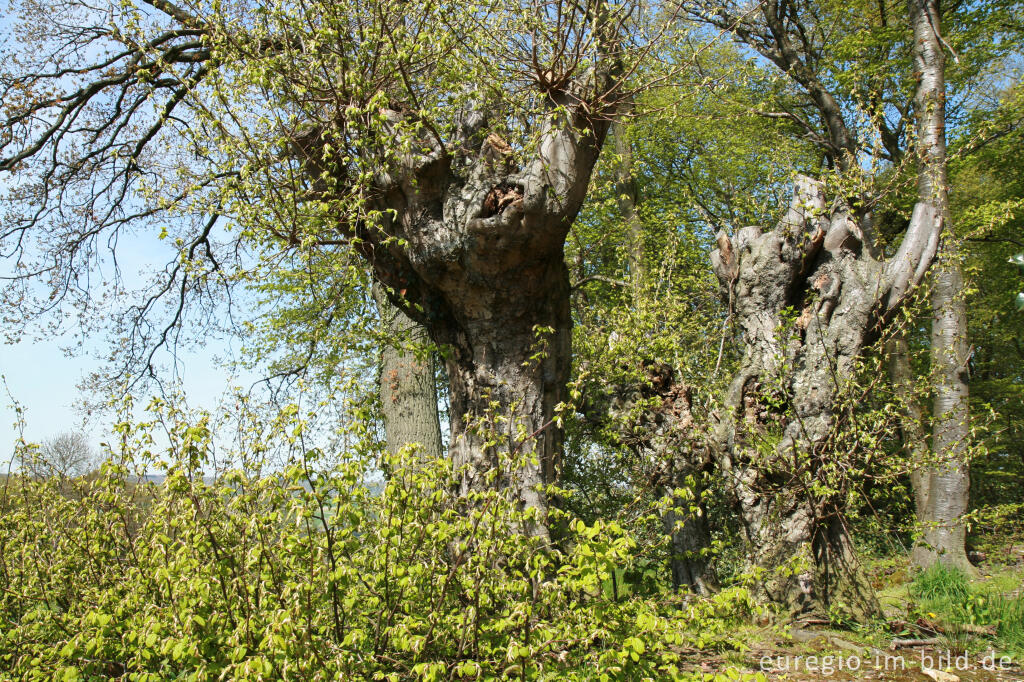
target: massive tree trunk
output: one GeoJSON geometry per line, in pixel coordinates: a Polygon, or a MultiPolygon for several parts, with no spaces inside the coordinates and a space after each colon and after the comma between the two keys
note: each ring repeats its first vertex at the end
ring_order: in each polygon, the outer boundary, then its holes
{"type": "Polygon", "coordinates": [[[966,321],[963,280],[955,238],[951,232],[946,164],[944,54],[940,37],[941,27],[938,0],[909,0],[910,19],[915,37],[915,69],[921,79],[915,100],[915,111],[918,134],[918,208],[934,225],[934,230],[942,235],[940,262],[934,274],[931,302],[932,308],[931,363],[936,382],[933,409],[932,445],[936,466],[917,475],[918,484],[927,489],[917,496],[925,505],[917,511],[923,526],[923,543],[914,549],[914,563],[924,568],[937,561],[974,572],[966,557],[964,517],[968,506],[969,478],[966,456],[969,434],[966,321]]]}
{"type": "Polygon", "coordinates": [[[184,297],[203,294],[215,281],[228,285],[238,279],[220,268],[219,239],[210,236],[221,221],[239,228],[224,246],[232,263],[251,246],[260,262],[276,269],[265,247],[275,243],[285,249],[351,247],[363,255],[391,302],[426,327],[433,341],[444,347],[451,388],[452,457],[464,468],[459,486],[465,491],[498,486],[518,494],[523,505],[539,512],[532,529],[545,536],[546,493],[539,485],[552,482],[562,438],[554,417],[570,369],[569,283],[562,253],[564,238],[583,201],[610,120],[628,88],[642,87],[630,48],[642,45],[641,58],[661,40],[654,35],[622,45],[634,27],[646,34],[635,6],[596,1],[527,8],[509,4],[449,14],[454,23],[442,32],[455,42],[426,38],[444,9],[430,3],[408,8],[373,6],[362,17],[332,3],[304,5],[296,17],[237,9],[237,23],[203,7],[190,12],[170,2],[153,2],[152,36],[126,48],[113,34],[70,36],[68,55],[97,52],[54,71],[46,45],[10,78],[48,96],[13,104],[1,114],[14,132],[0,136],[0,171],[14,171],[37,159],[40,165],[17,183],[38,188],[40,207],[26,197],[32,216],[11,227],[13,263],[37,274],[17,276],[14,297],[29,276],[53,272],[54,294],[39,310],[51,310],[74,286],[77,265],[92,266],[93,241],[167,212],[182,218],[180,247],[158,292],[139,308],[130,350],[172,344],[186,318],[184,297]],[[174,158],[188,171],[148,189],[136,215],[124,215],[121,200],[138,195],[141,178],[162,176],[146,163],[165,142],[176,143],[186,137],[188,152],[174,158]],[[80,186],[91,219],[67,231],[65,189],[80,186]],[[181,292],[167,325],[152,326],[147,313],[168,292],[181,292]],[[38,253],[22,239],[51,224],[60,225],[62,237],[40,238],[38,253]],[[255,85],[212,97],[219,76],[255,85]],[[501,450],[527,461],[493,476],[501,450]],[[469,48],[462,42],[484,17],[499,29],[478,31],[469,48]],[[201,135],[190,135],[197,115],[209,124],[201,135]],[[511,147],[498,134],[507,131],[516,134],[511,147]],[[106,102],[125,102],[110,112],[106,102]]]}
{"type": "Polygon", "coordinates": [[[418,443],[423,459],[435,459],[442,456],[443,450],[438,411],[438,401],[433,353],[426,347],[431,343],[426,329],[393,305],[378,284],[374,284],[372,291],[386,338],[380,350],[379,390],[388,451],[395,452],[407,444],[418,443]]]}
{"type": "Polygon", "coordinates": [[[365,254],[392,301],[427,328],[433,340],[444,348],[450,384],[451,418],[451,455],[460,472],[462,492],[495,488],[516,490],[524,507],[538,510],[529,532],[546,535],[547,496],[543,486],[554,481],[563,437],[555,422],[555,407],[561,401],[570,370],[571,317],[569,311],[570,285],[563,255],[564,238],[581,205],[608,126],[607,118],[592,118],[574,96],[552,92],[552,107],[545,120],[535,154],[523,164],[505,141],[488,130],[488,119],[479,111],[470,111],[460,123],[461,138],[456,145],[434,145],[430,152],[411,159],[394,176],[382,177],[378,202],[383,214],[383,226],[368,232],[365,254]],[[521,460],[514,467],[500,461],[502,455],[521,460]]]}
{"type": "Polygon", "coordinates": [[[711,260],[745,338],[746,351],[724,401],[723,412],[711,437],[718,465],[730,485],[746,529],[752,565],[764,595],[796,610],[842,603],[847,615],[855,618],[877,610],[877,602],[858,571],[843,516],[844,484],[843,465],[828,455],[840,396],[855,377],[856,360],[913,287],[917,286],[934,259],[948,207],[946,202],[944,126],[944,77],[935,0],[910,0],[909,13],[915,39],[917,134],[922,148],[918,199],[902,242],[891,259],[879,261],[865,236],[870,227],[865,216],[855,220],[843,202],[826,203],[823,186],[807,178],[798,177],[790,210],[774,229],[764,232],[755,226],[741,229],[732,241],[723,231],[711,260]]]}
{"type": "MultiPolygon", "coordinates": [[[[520,262],[517,272],[528,279],[517,286],[494,287],[502,292],[489,303],[495,307],[482,317],[467,315],[453,328],[436,329],[437,338],[453,350],[447,364],[451,383],[452,453],[456,467],[465,467],[462,482],[463,491],[493,487],[518,489],[524,505],[543,513],[547,508],[546,494],[541,487],[554,481],[563,442],[562,431],[554,422],[554,409],[563,399],[571,367],[571,326],[568,277],[559,248],[557,255],[534,264],[520,262]],[[510,456],[524,460],[514,472],[502,471],[496,453],[485,444],[493,440],[510,456]]],[[[471,310],[480,304],[471,292],[462,304],[471,310]]],[[[543,518],[537,519],[537,530],[542,531],[543,518]]]]}
{"type": "Polygon", "coordinates": [[[855,366],[872,324],[885,265],[863,254],[861,231],[842,205],[828,206],[821,183],[799,176],[791,206],[779,225],[765,233],[755,227],[742,228],[732,241],[722,232],[712,259],[727,300],[731,289],[734,315],[744,335],[745,351],[738,371],[730,384],[721,417],[711,436],[718,465],[731,488],[748,536],[751,569],[756,570],[762,595],[797,611],[841,601],[856,617],[877,609],[872,593],[858,572],[842,513],[844,478],[829,460],[830,438],[835,427],[834,410],[839,394],[853,378],[855,366]],[[799,311],[795,321],[787,318],[790,310],[799,311]]]}

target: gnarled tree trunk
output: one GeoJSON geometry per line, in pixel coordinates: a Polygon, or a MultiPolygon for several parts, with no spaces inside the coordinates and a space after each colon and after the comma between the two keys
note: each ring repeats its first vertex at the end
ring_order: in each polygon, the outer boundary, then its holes
{"type": "Polygon", "coordinates": [[[894,256],[879,261],[864,234],[871,228],[865,219],[854,220],[842,202],[827,203],[820,183],[799,176],[790,210],[773,230],[745,227],[732,240],[723,232],[711,260],[727,297],[731,293],[736,318],[745,336],[746,351],[726,396],[724,411],[711,437],[718,465],[731,487],[746,528],[752,568],[759,569],[761,591],[768,597],[797,609],[842,603],[848,616],[857,617],[878,609],[870,588],[859,575],[843,517],[842,478],[827,455],[839,396],[854,374],[856,361],[869,337],[874,337],[913,287],[918,285],[934,259],[948,207],[945,184],[944,77],[936,0],[909,0],[909,16],[915,40],[917,135],[921,149],[918,198],[906,232],[894,256]]]}
{"type": "Polygon", "coordinates": [[[733,492],[747,535],[752,568],[759,572],[762,595],[797,611],[842,600],[857,616],[876,609],[872,593],[859,575],[842,515],[842,480],[827,459],[837,397],[852,376],[872,322],[884,264],[864,256],[859,228],[842,206],[827,206],[821,183],[799,176],[788,213],[773,230],[744,227],[733,241],[720,232],[719,247],[712,256],[716,274],[734,305],[734,315],[744,335],[745,353],[725,399],[724,412],[711,436],[717,463],[733,492]],[[795,322],[788,318],[790,310],[799,311],[795,322]]]}
{"type": "Polygon", "coordinates": [[[461,137],[456,145],[434,145],[430,152],[410,160],[394,177],[382,177],[378,204],[384,214],[382,229],[368,233],[365,254],[392,301],[425,326],[434,341],[446,349],[445,356],[450,383],[451,429],[450,455],[461,470],[460,488],[465,491],[493,488],[514,488],[524,506],[539,512],[529,531],[546,536],[547,497],[542,487],[554,480],[563,437],[553,418],[570,373],[571,318],[569,312],[570,285],[563,255],[564,238],[581,205],[608,126],[607,118],[593,118],[575,97],[554,92],[535,156],[520,164],[512,150],[496,133],[487,134],[488,120],[479,112],[470,112],[460,124],[461,137]],[[500,472],[499,451],[525,460],[516,470],[500,472]]]}

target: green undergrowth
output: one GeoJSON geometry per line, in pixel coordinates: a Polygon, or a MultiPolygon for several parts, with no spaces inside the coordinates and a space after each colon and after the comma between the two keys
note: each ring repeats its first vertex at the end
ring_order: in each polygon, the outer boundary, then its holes
{"type": "Polygon", "coordinates": [[[960,570],[936,564],[916,577],[908,588],[918,611],[925,617],[930,616],[954,630],[960,625],[995,629],[995,644],[1018,658],[1024,653],[1024,595],[1021,590],[1021,573],[1017,571],[1004,572],[985,580],[971,580],[960,570]]]}
{"type": "MultiPolygon", "coordinates": [[[[708,676],[694,670],[693,659],[744,649],[741,631],[757,610],[746,588],[731,586],[708,600],[678,595],[665,588],[610,592],[608,582],[641,572],[661,549],[615,521],[557,520],[565,535],[556,548],[529,531],[540,519],[499,488],[457,495],[451,483],[459,476],[446,461],[425,462],[415,450],[383,455],[350,443],[342,454],[302,446],[301,415],[286,411],[277,422],[255,422],[235,466],[212,475],[211,423],[156,405],[169,446],[156,447],[151,426],[123,424],[100,474],[73,480],[10,478],[0,484],[0,679],[39,680],[583,680],[764,679],[734,668],[708,676]],[[278,467],[259,466],[252,452],[277,445],[289,457],[278,467]],[[166,475],[162,484],[138,484],[140,471],[166,475]]],[[[527,454],[499,462],[491,477],[510,476],[526,463],[527,454]]]]}
{"type": "Polygon", "coordinates": [[[871,572],[876,575],[875,585],[886,617],[873,626],[863,628],[853,637],[885,650],[893,638],[937,638],[941,650],[983,652],[991,649],[1010,656],[1019,663],[1024,657],[1024,571],[1020,565],[986,564],[974,578],[957,569],[938,564],[914,575],[906,556],[884,558],[873,562],[871,572]]]}

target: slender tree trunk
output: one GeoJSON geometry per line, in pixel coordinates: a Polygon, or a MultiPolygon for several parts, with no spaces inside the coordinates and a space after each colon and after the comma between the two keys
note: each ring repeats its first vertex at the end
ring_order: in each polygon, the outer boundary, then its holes
{"type": "Polygon", "coordinates": [[[937,0],[909,0],[909,12],[915,40],[915,71],[921,76],[915,102],[918,136],[918,201],[914,209],[934,223],[936,232],[942,235],[940,261],[934,275],[931,303],[933,312],[931,347],[932,370],[936,380],[933,416],[932,446],[936,462],[936,468],[919,475],[919,482],[927,487],[923,507],[918,513],[924,525],[923,544],[914,551],[914,562],[923,568],[937,561],[974,572],[966,557],[963,517],[968,507],[969,478],[966,458],[969,435],[966,322],[963,294],[963,281],[955,239],[952,235],[948,200],[947,159],[945,132],[945,56],[941,40],[941,17],[937,0]]]}
{"type": "MultiPolygon", "coordinates": [[[[901,436],[903,440],[903,451],[911,467],[911,485],[914,495],[915,514],[919,523],[924,523],[930,501],[931,469],[924,464],[931,458],[923,411],[912,388],[916,378],[910,361],[909,350],[904,330],[898,330],[887,343],[887,348],[889,375],[898,396],[903,404],[904,413],[901,419],[901,436]]],[[[919,548],[915,546],[913,561],[917,564],[917,552],[919,548]]]]}
{"type": "Polygon", "coordinates": [[[970,435],[969,420],[967,361],[968,357],[966,312],[964,304],[963,277],[950,237],[943,244],[943,258],[934,275],[931,301],[933,313],[931,342],[933,373],[936,383],[934,391],[932,440],[935,466],[917,474],[917,485],[923,488],[923,498],[915,492],[915,496],[923,505],[917,514],[922,525],[922,538],[914,549],[913,562],[918,568],[925,569],[937,562],[960,569],[972,576],[975,572],[966,555],[966,527],[963,519],[969,508],[970,483],[968,457],[968,447],[970,435]]]}
{"type": "Polygon", "coordinates": [[[430,343],[429,335],[424,327],[411,319],[389,301],[379,284],[373,284],[373,295],[387,338],[381,348],[379,387],[388,451],[395,452],[407,444],[418,443],[423,459],[435,459],[441,457],[443,452],[439,418],[433,354],[426,348],[430,343]]]}
{"type": "Polygon", "coordinates": [[[628,229],[629,241],[627,253],[630,280],[634,297],[640,296],[644,276],[643,233],[642,223],[637,212],[639,192],[633,172],[633,159],[632,148],[623,124],[617,123],[612,126],[612,136],[614,140],[615,151],[618,158],[616,192],[619,210],[628,229]]]}

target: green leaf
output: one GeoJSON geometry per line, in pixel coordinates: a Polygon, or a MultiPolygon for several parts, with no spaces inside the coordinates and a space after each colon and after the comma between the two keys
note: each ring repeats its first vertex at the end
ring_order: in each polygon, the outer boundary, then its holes
{"type": "Polygon", "coordinates": [[[1008,259],[1008,262],[1015,265],[1019,268],[1024,272],[1024,253],[1018,253],[1008,259]]]}
{"type": "Polygon", "coordinates": [[[1015,306],[1018,311],[1024,310],[1024,292],[1019,292],[1015,300],[1015,306]]]}

